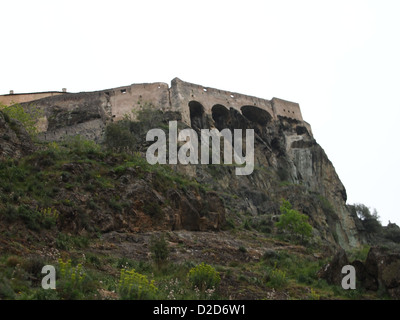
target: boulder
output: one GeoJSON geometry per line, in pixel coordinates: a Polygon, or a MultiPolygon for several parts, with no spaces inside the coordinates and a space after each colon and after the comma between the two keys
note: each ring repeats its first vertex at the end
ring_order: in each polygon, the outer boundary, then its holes
{"type": "Polygon", "coordinates": [[[324,266],[317,274],[319,278],[324,279],[330,284],[336,285],[340,286],[344,275],[341,273],[343,266],[348,265],[350,264],[347,257],[346,253],[341,247],[336,253],[333,258],[331,262],[324,266]]]}
{"type": "Polygon", "coordinates": [[[365,263],[366,277],[364,285],[367,290],[381,290],[388,293],[393,299],[400,299],[400,252],[386,250],[379,247],[372,247],[369,252],[365,263]]]}

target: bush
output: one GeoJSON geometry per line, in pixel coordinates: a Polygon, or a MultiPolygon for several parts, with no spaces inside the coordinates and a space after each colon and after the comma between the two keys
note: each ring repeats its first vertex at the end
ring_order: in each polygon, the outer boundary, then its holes
{"type": "Polygon", "coordinates": [[[75,267],[71,265],[71,260],[67,260],[65,263],[62,259],[58,259],[58,267],[59,269],[57,273],[59,276],[57,283],[57,292],[60,298],[68,300],[76,299],[80,299],[84,298],[86,293],[90,291],[91,287],[89,285],[87,274],[84,270],[81,264],[79,264],[75,267]]]}
{"type": "Polygon", "coordinates": [[[362,246],[354,249],[348,253],[350,262],[351,261],[356,260],[365,261],[368,255],[370,248],[370,246],[368,245],[364,245],[362,246]]]}
{"type": "Polygon", "coordinates": [[[8,299],[12,300],[15,299],[16,296],[14,291],[12,287],[11,280],[7,279],[6,277],[2,277],[1,279],[0,277],[0,299],[3,300],[8,299]]]}
{"type": "Polygon", "coordinates": [[[104,143],[106,148],[115,152],[128,152],[133,151],[137,148],[135,147],[137,142],[135,136],[131,133],[130,126],[130,120],[123,120],[118,122],[108,124],[105,130],[104,143]]]}
{"type": "Polygon", "coordinates": [[[28,205],[22,204],[17,208],[12,205],[7,203],[6,207],[3,212],[6,219],[11,222],[16,220],[21,219],[28,228],[32,230],[37,231],[43,227],[49,229],[55,225],[59,215],[57,210],[53,208],[35,209],[31,209],[28,205]]]}
{"type": "Polygon", "coordinates": [[[49,207],[47,208],[40,209],[38,210],[37,208],[37,212],[38,212],[40,217],[41,223],[45,228],[50,229],[51,227],[56,225],[59,215],[59,214],[58,210],[54,208],[49,207]]]}
{"type": "Polygon", "coordinates": [[[292,209],[290,202],[286,200],[283,200],[283,203],[280,208],[281,213],[279,222],[276,223],[276,227],[280,229],[289,233],[292,241],[294,237],[300,237],[302,241],[310,238],[312,234],[312,229],[311,225],[307,221],[309,216],[300,213],[296,210],[292,209]]]}
{"type": "Polygon", "coordinates": [[[271,269],[267,269],[267,273],[266,278],[267,276],[267,284],[272,287],[275,288],[279,288],[283,287],[287,284],[288,280],[286,276],[286,272],[282,270],[277,268],[275,263],[275,267],[271,269]]]}
{"type": "MultiPolygon", "coordinates": [[[[78,135],[66,138],[63,145],[79,155],[86,154],[96,154],[100,152],[101,151],[101,147],[95,142],[91,140],[88,140],[83,137],[79,135],[78,135]]],[[[54,151],[54,145],[52,150],[54,151]]],[[[55,149],[57,150],[58,145],[55,149]]]]}
{"type": "Polygon", "coordinates": [[[151,254],[152,260],[156,263],[158,267],[161,267],[167,260],[169,256],[169,251],[168,244],[166,240],[164,235],[161,235],[158,239],[154,236],[152,237],[150,245],[151,254]]]}
{"type": "Polygon", "coordinates": [[[40,214],[35,210],[33,210],[26,205],[22,205],[18,207],[18,215],[24,222],[26,226],[30,229],[35,231],[39,231],[40,229],[40,214]]]}
{"type": "Polygon", "coordinates": [[[332,216],[335,215],[335,210],[331,203],[330,203],[328,199],[327,199],[323,196],[322,195],[318,195],[318,199],[321,207],[325,214],[328,215],[332,216]]]}
{"type": "Polygon", "coordinates": [[[378,233],[382,231],[382,226],[377,212],[375,208],[371,214],[370,208],[366,206],[363,204],[352,204],[354,205],[349,205],[348,208],[349,208],[351,213],[356,214],[361,221],[363,226],[367,232],[376,233],[378,233]]]}
{"type": "Polygon", "coordinates": [[[62,250],[69,250],[72,248],[86,248],[89,244],[89,238],[88,238],[84,236],[71,236],[64,233],[60,232],[57,236],[55,243],[56,248],[62,250]]]}
{"type": "Polygon", "coordinates": [[[121,299],[126,300],[139,300],[141,299],[146,300],[151,299],[155,299],[158,289],[154,284],[154,280],[150,281],[148,280],[147,276],[137,273],[134,269],[128,270],[122,269],[120,274],[120,278],[118,286],[118,291],[121,299]]]}
{"type": "Polygon", "coordinates": [[[202,263],[189,270],[188,276],[189,281],[194,288],[198,288],[200,291],[204,292],[208,289],[216,288],[219,284],[221,279],[219,273],[211,266],[207,264],[202,263]]]}

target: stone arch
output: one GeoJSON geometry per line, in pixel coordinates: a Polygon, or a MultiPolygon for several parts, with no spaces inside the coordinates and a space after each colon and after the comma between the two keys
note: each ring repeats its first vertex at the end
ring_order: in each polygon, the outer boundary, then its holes
{"type": "Polygon", "coordinates": [[[220,131],[226,128],[230,121],[230,117],[229,110],[224,106],[220,104],[217,104],[213,106],[211,111],[213,120],[214,120],[215,126],[220,131]]]}
{"type": "Polygon", "coordinates": [[[205,110],[203,106],[200,102],[192,100],[188,104],[190,112],[190,115],[191,127],[195,129],[201,129],[205,127],[206,121],[205,114],[205,110]]]}
{"type": "Polygon", "coordinates": [[[264,126],[268,124],[272,118],[272,117],[269,112],[265,110],[258,107],[249,105],[246,105],[241,107],[241,111],[243,115],[244,116],[249,120],[256,123],[261,124],[259,125],[264,126]]]}

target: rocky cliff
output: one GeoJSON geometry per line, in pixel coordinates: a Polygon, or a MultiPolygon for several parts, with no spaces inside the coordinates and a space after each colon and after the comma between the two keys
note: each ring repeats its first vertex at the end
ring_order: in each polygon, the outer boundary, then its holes
{"type": "MultiPolygon", "coordinates": [[[[358,218],[350,213],[346,205],[346,191],[329,159],[322,148],[314,139],[308,124],[302,121],[279,115],[276,119],[247,112],[247,117],[231,107],[228,111],[211,115],[191,114],[191,121],[196,131],[204,128],[255,129],[255,170],[250,176],[236,176],[232,166],[216,165],[176,165],[175,170],[193,178],[219,194],[223,200],[227,221],[242,223],[247,220],[252,226],[261,228],[267,232],[275,232],[274,223],[278,219],[280,202],[283,197],[293,203],[294,208],[307,215],[312,226],[316,241],[328,245],[340,246],[346,249],[359,246],[363,241],[358,232],[358,218]]],[[[40,139],[48,141],[60,141],[66,137],[78,134],[101,143],[104,139],[104,130],[108,124],[112,123],[112,101],[105,92],[93,92],[51,97],[35,101],[36,106],[44,111],[45,116],[41,121],[41,130],[40,139]]],[[[165,125],[170,119],[182,119],[180,111],[160,111],[157,105],[152,105],[153,110],[162,114],[161,121],[165,125]]],[[[199,206],[190,204],[195,216],[201,217],[199,206]]],[[[146,142],[142,140],[137,142],[139,151],[145,151],[146,142]]],[[[180,123],[182,128],[188,124],[180,123]]],[[[145,198],[151,201],[146,193],[145,198]]],[[[157,122],[149,122],[156,126],[157,122]]]]}
{"type": "MultiPolygon", "coordinates": [[[[213,185],[218,189],[232,195],[229,205],[239,212],[246,212],[253,221],[262,221],[273,230],[273,223],[279,215],[279,204],[281,198],[288,199],[296,209],[309,216],[316,237],[328,243],[337,244],[344,248],[357,247],[363,242],[358,233],[358,218],[352,215],[346,207],[346,191],[337,174],[334,167],[321,147],[316,141],[301,121],[280,117],[267,123],[260,124],[231,109],[228,117],[216,124],[219,129],[226,128],[247,128],[254,129],[256,138],[255,147],[255,169],[252,175],[246,176],[236,176],[231,168],[197,166],[190,171],[187,167],[184,170],[200,181],[213,185]]],[[[209,123],[214,124],[210,119],[209,123]]]]}

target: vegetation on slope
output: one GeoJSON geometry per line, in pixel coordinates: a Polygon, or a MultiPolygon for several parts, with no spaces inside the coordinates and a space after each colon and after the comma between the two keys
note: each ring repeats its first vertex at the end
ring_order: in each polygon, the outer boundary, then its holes
{"type": "MultiPolygon", "coordinates": [[[[339,299],[386,298],[382,293],[369,293],[359,286],[357,290],[346,290],[329,284],[317,276],[318,271],[331,259],[318,244],[306,242],[311,236],[309,226],[286,199],[280,208],[283,215],[289,213],[289,223],[272,224],[261,216],[255,217],[229,206],[236,196],[227,191],[218,193],[225,201],[227,220],[223,230],[217,232],[203,231],[165,230],[164,220],[169,201],[138,202],[124,193],[124,180],[146,183],[163,196],[173,189],[185,196],[206,194],[209,187],[178,173],[167,166],[149,165],[132,139],[132,124],[127,120],[119,125],[111,125],[105,147],[77,136],[60,143],[39,144],[37,151],[20,159],[10,159],[0,162],[0,299],[339,299]],[[42,290],[41,282],[44,276],[41,272],[44,265],[55,265],[57,277],[55,290],[42,290]],[[291,228],[290,221],[300,221],[300,229],[291,228]],[[137,225],[139,220],[149,222],[149,227],[137,225]],[[118,141],[122,144],[115,148],[112,141],[118,141]],[[145,215],[136,217],[138,210],[145,215]],[[136,227],[145,229],[135,233],[136,227]],[[284,232],[277,233],[279,225],[284,232]],[[121,221],[119,227],[112,223],[121,221]]],[[[368,246],[350,254],[364,262],[368,246]]],[[[210,171],[217,175],[227,168],[211,167],[210,171]]],[[[281,188],[302,188],[284,183],[281,188]]]]}

